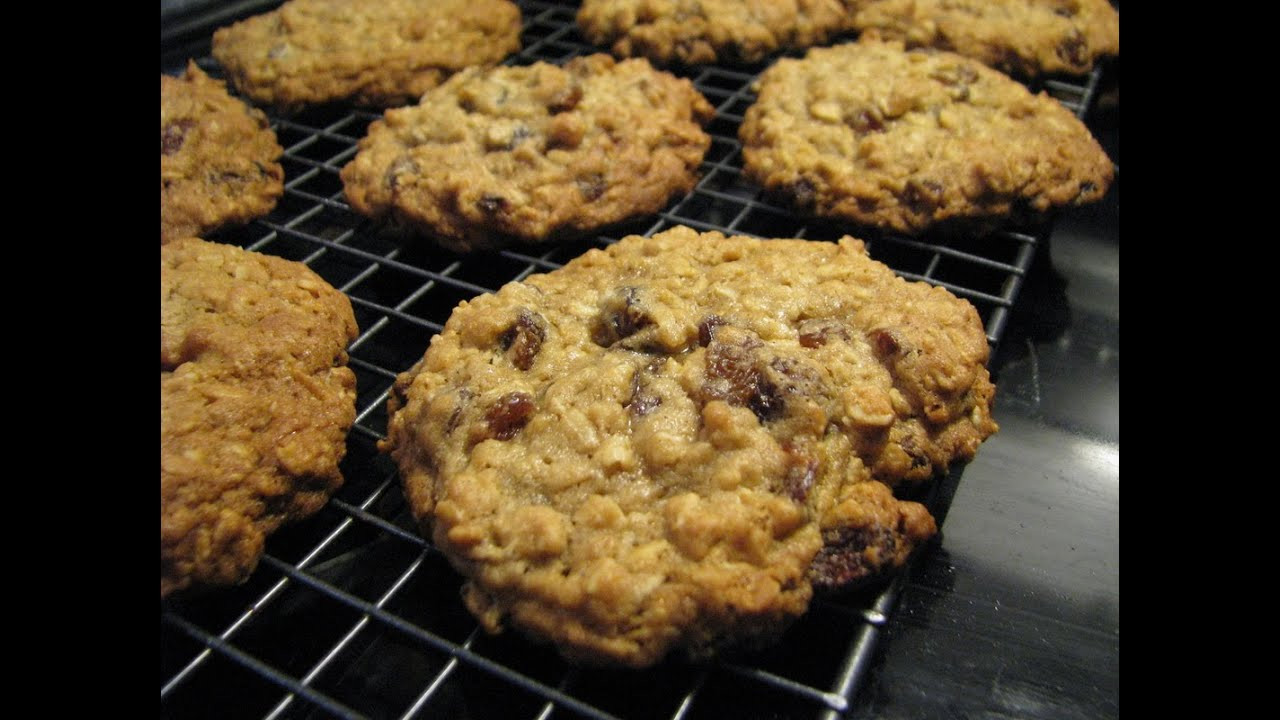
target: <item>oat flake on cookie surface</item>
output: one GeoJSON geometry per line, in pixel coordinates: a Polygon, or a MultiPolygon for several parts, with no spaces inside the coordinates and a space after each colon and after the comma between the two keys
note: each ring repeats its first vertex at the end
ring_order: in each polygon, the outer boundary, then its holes
{"type": "Polygon", "coordinates": [[[420,362],[399,377],[393,388],[385,449],[399,465],[407,500],[422,529],[466,577],[464,602],[490,632],[510,627],[555,646],[575,662],[644,667],[674,651],[701,658],[725,646],[758,644],[773,638],[807,609],[814,591],[848,586],[893,571],[937,529],[924,506],[895,498],[890,486],[923,480],[972,455],[996,426],[989,413],[994,390],[987,371],[988,345],[976,309],[941,288],[905,281],[867,256],[861,241],[755,240],[677,227],[650,238],[630,236],[604,250],[592,250],[563,267],[459,304],[420,362]]]}
{"type": "Polygon", "coordinates": [[[856,43],[812,50],[802,59],[782,59],[759,78],[757,100],[747,111],[738,135],[743,143],[744,173],[806,214],[851,221],[867,226],[915,234],[940,224],[981,224],[1034,217],[1055,208],[1100,200],[1114,176],[1112,163],[1082,122],[1047,94],[1034,95],[1018,82],[973,60],[941,51],[905,51],[900,43],[865,38],[856,43]]]}

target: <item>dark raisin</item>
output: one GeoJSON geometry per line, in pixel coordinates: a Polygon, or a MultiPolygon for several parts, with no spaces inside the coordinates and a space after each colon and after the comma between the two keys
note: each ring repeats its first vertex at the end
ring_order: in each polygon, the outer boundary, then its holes
{"type": "Polygon", "coordinates": [[[509,206],[509,202],[506,198],[486,193],[480,199],[476,205],[487,214],[495,214],[505,212],[509,206]]]}
{"type": "Polygon", "coordinates": [[[910,209],[917,214],[931,215],[935,209],[943,203],[945,188],[936,181],[927,179],[923,180],[912,179],[908,181],[904,191],[903,198],[910,209]]]}
{"type": "Polygon", "coordinates": [[[757,365],[754,350],[760,346],[760,342],[726,343],[713,341],[708,347],[706,359],[705,380],[702,392],[705,400],[722,400],[732,405],[749,407],[761,422],[776,420],[784,414],[786,406],[782,391],[777,383],[765,376],[757,365]]]}
{"type": "Polygon", "coordinates": [[[857,133],[864,134],[877,132],[881,132],[886,128],[878,110],[865,108],[859,110],[849,118],[848,123],[857,133]]]}
{"type": "Polygon", "coordinates": [[[645,394],[641,394],[633,397],[631,402],[628,406],[631,413],[638,417],[644,417],[650,413],[663,403],[661,398],[657,396],[645,394]]]}
{"type": "Polygon", "coordinates": [[[182,147],[187,133],[195,124],[195,120],[183,119],[162,127],[162,155],[168,156],[174,154],[182,147]]]}
{"type": "Polygon", "coordinates": [[[408,402],[407,389],[412,383],[413,377],[407,374],[404,374],[397,377],[391,388],[392,399],[397,408],[403,408],[408,402]]]}
{"type": "Polygon", "coordinates": [[[783,492],[794,501],[803,502],[807,497],[816,478],[818,463],[816,459],[793,453],[792,449],[784,444],[784,449],[788,451],[788,459],[789,463],[787,473],[783,479],[783,492]]]}
{"type": "Polygon", "coordinates": [[[763,377],[757,375],[754,391],[748,399],[747,405],[762,423],[779,419],[785,413],[786,405],[782,392],[774,383],[763,377]]]}
{"type": "Polygon", "coordinates": [[[501,440],[508,440],[515,436],[527,423],[534,411],[534,400],[528,393],[520,392],[512,392],[499,397],[496,403],[486,411],[485,418],[491,437],[501,440]]]}
{"type": "Polygon", "coordinates": [[[533,132],[526,126],[522,124],[516,127],[513,131],[511,137],[508,141],[506,148],[508,151],[513,150],[523,141],[533,136],[533,132]]]}
{"type": "Polygon", "coordinates": [[[396,159],[388,168],[384,175],[384,182],[389,188],[394,190],[398,186],[401,175],[412,175],[418,173],[418,168],[415,162],[409,156],[403,156],[396,159]]]}
{"type": "Polygon", "coordinates": [[[576,181],[577,188],[585,200],[590,201],[594,201],[603,195],[607,187],[604,176],[600,174],[594,174],[583,178],[578,178],[576,181]]]}
{"type": "Polygon", "coordinates": [[[723,400],[733,405],[745,406],[748,400],[755,392],[759,376],[754,364],[750,346],[746,345],[712,342],[709,346],[706,355],[705,380],[703,394],[707,400],[723,400]]]}
{"type": "Polygon", "coordinates": [[[1087,45],[1083,37],[1077,31],[1059,42],[1056,48],[1056,53],[1060,59],[1074,67],[1084,67],[1088,61],[1087,45]]]}
{"type": "Polygon", "coordinates": [[[705,347],[709,345],[713,338],[716,329],[721,326],[727,324],[726,320],[720,316],[714,314],[706,317],[698,324],[699,340],[700,346],[705,347]]]}
{"type": "Polygon", "coordinates": [[[834,338],[839,338],[848,341],[849,337],[848,327],[843,323],[833,320],[825,319],[810,319],[801,322],[798,329],[799,333],[798,337],[799,343],[802,347],[813,349],[825,345],[834,338]]]}
{"type": "Polygon", "coordinates": [[[553,96],[548,104],[548,110],[553,114],[563,113],[572,110],[577,106],[581,99],[583,94],[581,86],[575,83],[569,87],[560,91],[553,96]]]}
{"type": "Polygon", "coordinates": [[[642,309],[638,287],[625,286],[618,289],[609,295],[602,304],[600,314],[592,333],[593,340],[601,346],[609,347],[636,334],[641,330],[653,324],[652,318],[642,309]]]}
{"type": "Polygon", "coordinates": [[[546,337],[546,324],[544,319],[538,314],[522,308],[518,313],[516,321],[500,338],[500,344],[516,368],[526,371],[530,369],[546,337]]]}
{"type": "Polygon", "coordinates": [[[816,199],[816,188],[814,184],[807,179],[802,177],[790,185],[790,192],[793,197],[796,204],[805,208],[812,208],[816,199]]]}
{"type": "Polygon", "coordinates": [[[462,415],[465,409],[474,395],[474,392],[465,388],[461,388],[458,394],[458,401],[451,413],[447,421],[445,428],[445,433],[448,434],[453,432],[457,428],[461,421],[462,415]]]}
{"type": "Polygon", "coordinates": [[[649,414],[663,403],[661,397],[652,393],[647,390],[643,372],[638,370],[633,376],[631,394],[626,406],[632,415],[638,417],[643,417],[649,414]]]}
{"type": "Polygon", "coordinates": [[[901,346],[896,336],[892,331],[885,329],[876,329],[869,332],[867,336],[875,352],[882,357],[887,357],[895,355],[900,351],[901,346]]]}
{"type": "Polygon", "coordinates": [[[889,559],[897,554],[898,539],[891,530],[877,525],[873,527],[846,528],[824,534],[824,545],[811,563],[810,570],[815,586],[822,589],[836,589],[874,576],[887,568],[874,566],[867,562],[864,552],[867,548],[874,547],[879,549],[879,557],[889,559]]]}
{"type": "Polygon", "coordinates": [[[816,371],[792,358],[776,357],[760,370],[761,380],[759,384],[763,387],[772,387],[779,397],[802,396],[814,397],[822,394],[823,388],[822,380],[816,371]]]}

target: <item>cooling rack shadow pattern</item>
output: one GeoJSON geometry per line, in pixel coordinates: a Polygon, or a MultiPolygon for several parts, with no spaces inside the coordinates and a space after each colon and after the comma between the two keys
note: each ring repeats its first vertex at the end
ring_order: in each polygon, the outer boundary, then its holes
{"type": "MultiPolygon", "coordinates": [[[[480,630],[459,602],[460,579],[439,552],[417,534],[404,503],[394,467],[375,447],[386,428],[386,396],[396,375],[417,360],[458,302],[536,273],[555,269],[590,248],[601,247],[631,233],[651,234],[676,225],[764,237],[838,238],[844,231],[838,226],[807,222],[761,196],[743,177],[737,131],[761,66],[678,68],[718,110],[707,130],[714,138],[695,191],[658,214],[567,245],[462,256],[378,232],[345,204],[339,174],[377,113],[332,107],[271,119],[285,153],[286,194],[269,216],[212,238],[304,263],[350,297],[362,332],[349,351],[357,379],[357,415],[342,468],[347,483],[321,513],[274,536],[257,571],[244,586],[171,601],[161,609],[161,715],[165,717],[587,718],[836,717],[846,709],[873,657],[876,642],[906,575],[885,589],[818,601],[775,648],[702,667],[670,662],[644,672],[572,669],[547,648],[533,646],[514,634],[490,638],[480,630]]],[[[871,254],[905,277],[940,284],[977,306],[992,344],[998,341],[1033,256],[1049,229],[1041,227],[999,233],[980,242],[956,238],[938,243],[885,235],[868,236],[871,254]]],[[[575,3],[520,1],[525,20],[522,51],[508,63],[557,62],[596,51],[574,29],[575,3]]],[[[1098,73],[1082,84],[1053,80],[1043,87],[1079,115],[1090,105],[1098,73]]],[[[960,478],[957,473],[933,485],[921,499],[936,515],[960,478]]],[[[201,68],[221,78],[204,38],[196,55],[201,68]]]]}

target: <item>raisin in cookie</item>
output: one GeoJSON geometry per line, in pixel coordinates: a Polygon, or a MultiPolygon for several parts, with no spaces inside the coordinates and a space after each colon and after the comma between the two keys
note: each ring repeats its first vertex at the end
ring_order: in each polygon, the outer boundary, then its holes
{"type": "Polygon", "coordinates": [[[865,38],[856,43],[811,50],[802,60],[782,59],[758,80],[758,99],[747,111],[738,135],[743,143],[744,172],[772,193],[792,201],[803,212],[906,233],[918,233],[943,222],[995,222],[1010,216],[1036,215],[1054,208],[1099,200],[1113,179],[1113,165],[1086,127],[1063,106],[1045,94],[1033,95],[1016,81],[973,60],[951,53],[921,50],[906,52],[900,43],[865,38]]]}
{"type": "Polygon", "coordinates": [[[161,74],[161,244],[177,238],[201,235],[226,225],[246,222],[271,211],[283,192],[284,170],[277,161],[283,151],[263,114],[228,94],[223,83],[209,77],[191,61],[181,79],[161,74]]]}
{"type": "Polygon", "coordinates": [[[644,59],[616,62],[605,54],[572,59],[563,68],[548,64],[465,71],[424,96],[418,106],[389,110],[360,143],[358,155],[341,172],[347,199],[359,213],[426,232],[451,249],[463,251],[570,236],[661,209],[671,197],[691,191],[711,138],[700,127],[715,111],[690,82],[656,70],[644,59]]]}
{"type": "Polygon", "coordinates": [[[1119,54],[1119,28],[1118,13],[1107,0],[860,0],[851,25],[861,31],[877,31],[882,38],[902,41],[909,47],[929,47],[956,52],[1011,74],[1027,77],[1053,73],[1088,74],[1098,59],[1119,54]]]}
{"type": "Polygon", "coordinates": [[[615,54],[624,57],[643,56],[662,64],[678,62],[686,64],[758,62],[777,50],[800,49],[824,43],[848,28],[850,0],[611,0],[584,0],[577,16],[577,22],[585,37],[594,44],[610,47],[615,54]]]}
{"type": "Polygon", "coordinates": [[[346,346],[357,334],[350,301],[302,264],[192,238],[177,240],[161,247],[161,597],[193,585],[227,585],[245,580],[257,565],[265,537],[284,523],[312,515],[343,482],[337,465],[346,452],[345,437],[354,420],[355,377],[346,366],[346,346]]]}
{"type": "Polygon", "coordinates": [[[291,0],[276,10],[216,31],[213,38],[212,55],[226,68],[236,87],[256,102],[292,111],[306,105],[347,100],[365,106],[388,107],[410,103],[457,71],[469,66],[495,64],[520,48],[521,16],[519,8],[507,0],[291,0]]]}
{"type": "Polygon", "coordinates": [[[937,529],[923,505],[896,499],[888,484],[927,476],[969,456],[996,427],[988,412],[994,391],[985,365],[989,350],[975,308],[942,289],[899,279],[852,238],[833,243],[729,237],[678,227],[649,238],[630,236],[605,250],[592,250],[563,267],[460,304],[421,361],[398,378],[392,392],[386,449],[397,460],[409,504],[422,529],[467,577],[464,602],[490,632],[509,626],[556,645],[572,661],[640,667],[653,664],[673,650],[701,657],[725,645],[759,643],[776,635],[807,608],[815,588],[835,588],[891,571],[937,529]]]}

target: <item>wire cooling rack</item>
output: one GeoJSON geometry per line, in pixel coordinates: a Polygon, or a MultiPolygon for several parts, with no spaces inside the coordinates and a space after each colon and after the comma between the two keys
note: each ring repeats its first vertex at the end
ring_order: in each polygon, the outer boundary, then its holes
{"type": "MultiPolygon", "coordinates": [[[[383,234],[345,204],[339,174],[377,113],[330,107],[270,120],[285,151],[286,193],[269,217],[210,238],[303,262],[350,297],[362,332],[349,351],[358,382],[357,417],[342,467],[346,485],[317,516],[273,535],[256,573],[243,586],[169,600],[161,606],[161,713],[162,717],[588,718],[835,718],[847,709],[870,662],[881,627],[894,607],[902,579],[886,588],[817,601],[774,648],[697,667],[673,661],[643,672],[587,670],[568,666],[549,648],[532,645],[513,632],[492,638],[480,630],[459,601],[461,580],[438,551],[420,537],[408,514],[393,464],[375,449],[386,428],[386,396],[396,375],[417,361],[458,302],[559,265],[631,233],[651,234],[675,225],[766,237],[838,238],[845,229],[806,221],[761,196],[759,189],[742,178],[737,130],[762,66],[679,68],[718,110],[707,129],[713,138],[696,190],[661,213],[566,245],[466,255],[443,252],[428,242],[383,234]]],[[[1000,231],[988,237],[920,240],[864,233],[872,255],[908,278],[940,284],[978,307],[991,343],[997,343],[1038,244],[1049,232],[1043,227],[1000,231]]],[[[508,63],[556,62],[596,51],[574,29],[575,3],[523,0],[523,50],[508,63]]],[[[187,42],[167,41],[162,27],[162,72],[178,73],[189,55],[216,78],[223,75],[208,54],[208,33],[187,42]]],[[[1089,107],[1098,76],[1081,83],[1050,81],[1042,87],[1080,115],[1089,107]]],[[[922,498],[940,520],[959,475],[951,475],[922,498]]]]}

